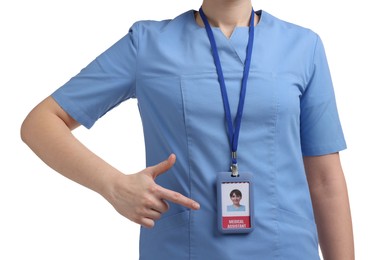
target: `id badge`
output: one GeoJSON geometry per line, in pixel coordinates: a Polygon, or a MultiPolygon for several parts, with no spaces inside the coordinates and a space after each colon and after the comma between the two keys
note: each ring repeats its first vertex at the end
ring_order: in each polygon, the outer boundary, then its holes
{"type": "Polygon", "coordinates": [[[222,172],[218,174],[217,181],[218,230],[223,233],[248,233],[253,231],[254,227],[254,205],[253,178],[251,173],[239,173],[238,177],[233,177],[230,172],[222,172]]]}

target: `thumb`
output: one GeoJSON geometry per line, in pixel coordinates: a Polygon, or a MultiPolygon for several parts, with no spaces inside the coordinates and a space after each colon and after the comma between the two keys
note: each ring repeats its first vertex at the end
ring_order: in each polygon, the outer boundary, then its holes
{"type": "Polygon", "coordinates": [[[158,176],[167,171],[173,166],[176,160],[176,158],[175,154],[171,154],[167,159],[154,166],[151,167],[152,175],[153,179],[154,179],[158,176]]]}

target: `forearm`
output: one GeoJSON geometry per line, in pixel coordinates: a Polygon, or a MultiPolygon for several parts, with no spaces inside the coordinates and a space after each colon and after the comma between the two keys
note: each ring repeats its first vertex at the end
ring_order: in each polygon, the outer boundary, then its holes
{"type": "Polygon", "coordinates": [[[134,174],[125,175],[108,164],[89,150],[72,135],[71,130],[80,125],[56,103],[53,98],[49,97],[39,104],[26,118],[21,128],[21,135],[23,140],[46,164],[66,177],[97,192],[107,199],[120,214],[133,221],[146,227],[154,227],[154,221],[160,218],[162,214],[168,210],[167,200],[194,210],[199,209],[200,205],[192,199],[188,198],[177,192],[163,188],[155,183],[155,178],[167,171],[175,164],[175,154],[170,155],[168,159],[134,174]]]}
{"type": "Polygon", "coordinates": [[[347,260],[354,259],[354,252],[352,228],[350,211],[346,186],[339,182],[328,185],[336,187],[327,187],[315,190],[311,193],[320,242],[321,250],[325,260],[340,260],[338,259],[347,260]]]}
{"type": "MultiPolygon", "coordinates": [[[[328,167],[315,167],[312,162],[306,163],[306,169],[308,173],[308,178],[310,190],[321,249],[324,260],[349,260],[354,259],[354,248],[352,224],[350,210],[349,202],[346,184],[343,172],[338,161],[333,158],[334,163],[327,163],[328,167]]],[[[330,155],[334,157],[336,155],[330,155]]]]}
{"type": "Polygon", "coordinates": [[[62,119],[50,111],[37,107],[27,117],[22,125],[21,134],[23,141],[49,166],[66,177],[103,195],[105,194],[106,186],[115,175],[119,174],[119,172],[97,156],[88,149],[73,136],[70,129],[62,119]]]}

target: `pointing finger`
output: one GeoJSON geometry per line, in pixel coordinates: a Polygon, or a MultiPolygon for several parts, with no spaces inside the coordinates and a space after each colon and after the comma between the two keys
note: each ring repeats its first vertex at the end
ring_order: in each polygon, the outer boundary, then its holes
{"type": "Polygon", "coordinates": [[[154,166],[150,167],[151,171],[152,171],[152,175],[154,179],[158,176],[167,171],[173,166],[176,160],[176,156],[173,154],[171,154],[167,159],[154,166]]]}
{"type": "Polygon", "coordinates": [[[159,186],[159,188],[157,190],[157,195],[161,198],[186,207],[194,210],[198,210],[200,207],[199,203],[177,192],[170,190],[164,188],[159,186]]]}

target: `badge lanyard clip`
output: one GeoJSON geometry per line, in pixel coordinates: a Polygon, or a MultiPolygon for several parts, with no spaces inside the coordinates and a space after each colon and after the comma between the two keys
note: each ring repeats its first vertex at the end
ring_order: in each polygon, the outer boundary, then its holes
{"type": "Polygon", "coordinates": [[[239,175],[238,171],[237,156],[237,152],[235,151],[236,152],[232,152],[232,163],[230,168],[232,173],[231,176],[234,177],[238,177],[239,175]],[[235,164],[234,162],[235,160],[235,164]]]}

